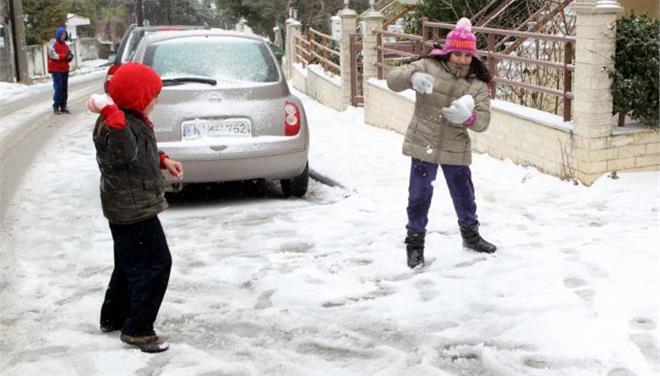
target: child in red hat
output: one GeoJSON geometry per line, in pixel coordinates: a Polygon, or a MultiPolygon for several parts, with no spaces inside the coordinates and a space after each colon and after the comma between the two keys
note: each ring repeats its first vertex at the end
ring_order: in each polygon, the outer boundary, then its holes
{"type": "Polygon", "coordinates": [[[490,105],[488,85],[492,78],[485,64],[477,58],[476,37],[472,32],[470,20],[463,17],[448,35],[442,48],[433,49],[427,57],[393,70],[386,76],[389,89],[400,91],[411,88],[417,91],[415,111],[406,133],[403,146],[403,154],[411,157],[411,163],[407,212],[408,216],[407,233],[405,240],[408,266],[414,268],[424,264],[424,248],[426,229],[438,166],[442,169],[457,216],[464,247],[476,252],[495,253],[496,247],[482,238],[479,232],[473,183],[469,166],[471,162],[471,143],[468,131],[483,132],[488,128],[490,116],[490,105]]]}
{"type": "Polygon", "coordinates": [[[93,135],[101,177],[100,191],[103,213],[108,220],[114,243],[114,267],[102,307],[100,320],[101,330],[105,332],[121,330],[121,340],[146,352],[158,352],[167,350],[169,344],[155,333],[153,326],[167,287],[171,265],[171,256],[158,214],[168,206],[164,196],[164,179],[160,170],[164,169],[177,178],[182,177],[183,169],[180,162],[172,160],[164,153],[158,151],[153,126],[147,117],[155,105],[163,83],[157,73],[149,67],[135,62],[121,65],[107,85],[108,94],[92,95],[87,103],[89,110],[100,115],[96,122],[93,135]]]}

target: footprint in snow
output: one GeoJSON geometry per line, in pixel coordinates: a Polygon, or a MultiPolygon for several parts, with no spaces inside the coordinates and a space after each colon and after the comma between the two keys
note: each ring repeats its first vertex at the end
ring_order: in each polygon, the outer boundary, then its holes
{"type": "Polygon", "coordinates": [[[625,368],[616,368],[609,371],[606,376],[637,376],[637,374],[625,368]]]}
{"type": "Polygon", "coordinates": [[[580,278],[572,277],[568,277],[563,280],[565,286],[570,289],[574,289],[574,293],[579,297],[586,303],[589,304],[593,303],[593,299],[596,294],[596,291],[592,289],[587,287],[587,282],[580,278]]]}
{"type": "Polygon", "coordinates": [[[471,260],[466,261],[455,264],[454,266],[460,268],[472,266],[476,264],[487,260],[487,258],[485,257],[478,257],[471,260]]]}
{"type": "Polygon", "coordinates": [[[656,366],[656,370],[660,370],[660,351],[655,334],[657,325],[655,320],[645,317],[640,316],[632,318],[629,322],[632,331],[629,338],[639,349],[643,356],[647,359],[648,363],[656,366]]]}
{"type": "Polygon", "coordinates": [[[314,244],[302,241],[290,241],[280,244],[280,252],[287,253],[308,253],[314,246],[314,244]]]}

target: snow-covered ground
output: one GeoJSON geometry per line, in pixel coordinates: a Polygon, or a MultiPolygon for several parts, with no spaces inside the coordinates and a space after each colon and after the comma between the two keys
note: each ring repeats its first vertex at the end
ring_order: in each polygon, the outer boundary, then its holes
{"type": "Polygon", "coordinates": [[[100,70],[107,70],[109,64],[109,60],[105,59],[96,59],[92,60],[88,60],[81,62],[79,71],[83,73],[100,70]]]}
{"type": "Polygon", "coordinates": [[[428,228],[427,257],[433,262],[420,272],[405,267],[404,232],[409,160],[401,155],[401,135],[363,125],[363,110],[333,111],[303,96],[311,127],[310,168],[344,186],[332,188],[313,181],[306,199],[282,199],[266,195],[176,201],[161,217],[174,259],[170,283],[156,328],[171,339],[170,351],[151,356],[121,345],[117,333],[103,334],[97,328],[98,312],[112,267],[112,242],[98,199],[98,175],[90,133],[94,116],[79,112],[42,154],[29,173],[11,212],[12,243],[0,247],[0,366],[3,375],[357,375],[648,376],[660,373],[658,313],[660,307],[658,246],[660,173],[619,174],[619,179],[603,177],[590,187],[578,186],[484,155],[475,156],[472,168],[483,235],[500,247],[494,256],[463,251],[454,213],[444,181],[438,180],[428,228]]]}

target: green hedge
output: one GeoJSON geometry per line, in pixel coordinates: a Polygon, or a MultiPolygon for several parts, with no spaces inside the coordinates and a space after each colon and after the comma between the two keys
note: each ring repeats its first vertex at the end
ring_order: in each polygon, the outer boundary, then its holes
{"type": "Polygon", "coordinates": [[[610,76],[613,80],[611,88],[613,99],[613,114],[624,113],[643,124],[655,128],[659,128],[660,86],[660,35],[660,22],[645,16],[630,15],[621,18],[617,21],[616,52],[614,58],[615,63],[614,70],[610,70],[610,76]]]}

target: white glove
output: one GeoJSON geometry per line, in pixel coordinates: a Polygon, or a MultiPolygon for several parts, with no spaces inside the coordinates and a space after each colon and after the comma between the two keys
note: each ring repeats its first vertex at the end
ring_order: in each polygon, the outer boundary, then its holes
{"type": "Polygon", "coordinates": [[[475,106],[474,100],[471,95],[464,95],[458,99],[453,101],[450,107],[446,107],[441,109],[443,116],[450,122],[456,124],[462,124],[466,122],[471,116],[475,106]]]}
{"type": "Polygon", "coordinates": [[[426,73],[414,72],[410,79],[413,89],[422,94],[430,94],[433,92],[434,82],[434,77],[426,73]]]}
{"type": "Polygon", "coordinates": [[[106,94],[92,94],[87,101],[87,108],[92,112],[96,113],[100,113],[106,106],[110,105],[114,105],[113,100],[106,94]]]}

